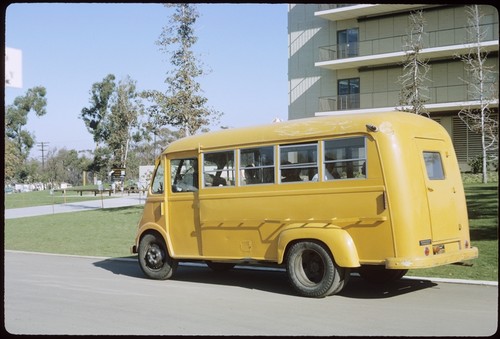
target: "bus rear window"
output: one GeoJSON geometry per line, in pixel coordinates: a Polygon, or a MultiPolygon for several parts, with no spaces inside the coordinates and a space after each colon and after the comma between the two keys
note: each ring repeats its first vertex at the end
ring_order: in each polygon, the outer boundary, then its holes
{"type": "Polygon", "coordinates": [[[430,180],[444,180],[445,178],[444,172],[441,159],[441,154],[438,152],[423,151],[423,155],[425,163],[427,175],[430,180]]]}

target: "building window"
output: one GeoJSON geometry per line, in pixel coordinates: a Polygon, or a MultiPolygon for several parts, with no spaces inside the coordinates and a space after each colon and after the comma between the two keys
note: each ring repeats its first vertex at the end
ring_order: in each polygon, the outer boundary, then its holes
{"type": "Polygon", "coordinates": [[[337,39],[338,43],[337,56],[338,59],[353,57],[358,56],[358,51],[359,53],[358,47],[359,37],[358,28],[351,28],[353,29],[342,30],[337,32],[337,39]]]}
{"type": "Polygon", "coordinates": [[[344,110],[355,109],[360,108],[360,78],[353,78],[351,79],[343,79],[338,81],[338,93],[337,110],[344,110]]]}

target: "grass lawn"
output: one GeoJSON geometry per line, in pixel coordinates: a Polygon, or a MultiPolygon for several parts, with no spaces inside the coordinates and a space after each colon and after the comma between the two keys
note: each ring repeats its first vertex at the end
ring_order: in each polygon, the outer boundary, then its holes
{"type": "Polygon", "coordinates": [[[12,219],[5,220],[5,239],[4,243],[5,249],[64,254],[112,257],[130,256],[130,248],[134,240],[138,222],[143,210],[143,204],[137,206],[67,213],[12,219]]]}
{"type": "MultiPolygon", "coordinates": [[[[66,254],[112,257],[121,257],[130,256],[129,248],[133,243],[138,222],[143,210],[143,204],[138,206],[110,209],[106,209],[5,220],[4,239],[5,249],[66,254]]],[[[479,249],[479,258],[471,261],[468,265],[450,265],[427,269],[411,270],[407,275],[420,276],[498,281],[498,220],[497,216],[498,206],[497,183],[487,184],[469,184],[465,185],[470,223],[471,243],[479,249]]],[[[32,192],[39,194],[48,192],[32,192]]]]}
{"type": "Polygon", "coordinates": [[[493,183],[489,184],[466,184],[465,189],[470,227],[471,245],[478,248],[479,252],[479,258],[472,260],[464,265],[449,265],[426,269],[410,270],[408,275],[430,277],[438,277],[460,279],[466,279],[498,281],[498,183],[493,183]]]}

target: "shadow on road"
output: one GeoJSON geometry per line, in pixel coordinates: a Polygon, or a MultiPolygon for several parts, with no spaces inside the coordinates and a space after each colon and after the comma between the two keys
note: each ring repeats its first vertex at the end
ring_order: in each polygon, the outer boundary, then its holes
{"type": "Polygon", "coordinates": [[[144,275],[141,270],[137,262],[138,261],[124,260],[110,259],[106,259],[101,261],[95,262],[92,264],[95,266],[111,272],[118,275],[123,275],[138,278],[144,278],[144,275]]]}
{"type": "Polygon", "coordinates": [[[358,276],[352,276],[347,286],[339,294],[339,296],[361,299],[379,299],[395,297],[405,294],[437,286],[437,284],[429,280],[419,279],[401,279],[392,283],[380,284],[375,284],[367,282],[358,276]]]}
{"type": "MultiPolygon", "coordinates": [[[[259,290],[267,292],[294,296],[298,296],[289,284],[285,270],[277,270],[261,269],[254,267],[246,267],[238,266],[233,270],[221,272],[215,272],[203,264],[180,264],[172,280],[204,284],[211,284],[245,288],[259,290]]],[[[437,284],[428,280],[420,279],[402,279],[396,282],[381,285],[368,283],[358,276],[352,275],[350,280],[346,287],[337,295],[341,297],[361,299],[379,299],[397,297],[397,296],[437,286],[437,284]]],[[[101,268],[118,275],[123,275],[143,279],[147,279],[142,272],[136,260],[126,260],[107,259],[101,261],[95,262],[94,266],[101,268]]]]}

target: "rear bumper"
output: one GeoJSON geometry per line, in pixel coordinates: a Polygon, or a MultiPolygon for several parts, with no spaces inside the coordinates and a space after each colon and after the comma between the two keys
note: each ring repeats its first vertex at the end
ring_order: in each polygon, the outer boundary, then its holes
{"type": "Polygon", "coordinates": [[[428,268],[433,267],[474,259],[478,257],[478,249],[475,247],[472,248],[449,253],[440,254],[423,257],[405,257],[387,258],[384,266],[388,269],[409,269],[428,268]]]}

